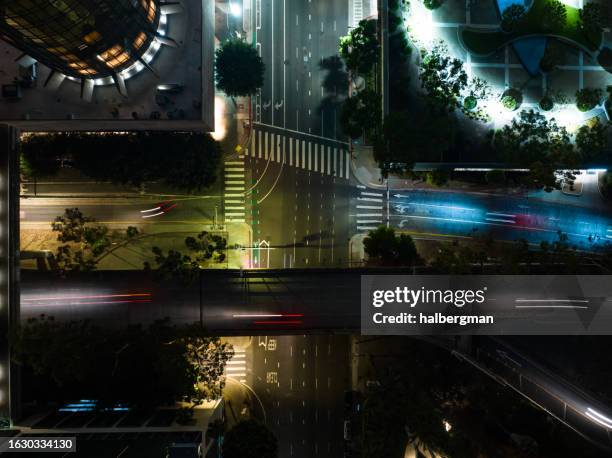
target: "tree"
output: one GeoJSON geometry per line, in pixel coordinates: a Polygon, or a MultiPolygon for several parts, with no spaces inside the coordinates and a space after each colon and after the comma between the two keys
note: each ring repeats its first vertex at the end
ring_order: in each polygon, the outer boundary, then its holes
{"type": "Polygon", "coordinates": [[[374,141],[374,158],[384,173],[391,171],[399,173],[410,173],[415,162],[419,160],[430,161],[434,158],[443,158],[453,143],[456,132],[454,119],[446,115],[437,115],[428,110],[422,110],[417,118],[411,118],[407,112],[390,112],[384,122],[382,132],[374,141]]]}
{"type": "Polygon", "coordinates": [[[607,150],[608,142],[608,135],[609,123],[604,124],[597,117],[592,123],[581,126],[576,133],[576,144],[582,156],[583,161],[587,162],[598,158],[603,152],[607,150]]]}
{"type": "Polygon", "coordinates": [[[489,184],[498,185],[505,184],[506,180],[506,176],[504,171],[502,170],[491,170],[486,172],[485,178],[487,183],[489,184]]]}
{"type": "Polygon", "coordinates": [[[513,32],[523,18],[525,14],[526,10],[523,4],[513,3],[503,11],[502,16],[501,26],[504,31],[509,32],[513,32]]]}
{"type": "Polygon", "coordinates": [[[235,38],[223,42],[221,46],[215,53],[215,77],[217,88],[223,91],[230,97],[253,95],[263,85],[264,79],[265,66],[255,47],[239,39],[235,38]]]}
{"type": "Polygon", "coordinates": [[[49,317],[32,319],[13,330],[10,337],[13,351],[13,358],[32,378],[32,384],[41,388],[30,393],[37,400],[51,400],[58,402],[75,399],[97,399],[100,408],[122,402],[137,408],[151,408],[180,401],[196,404],[220,397],[224,384],[223,370],[227,362],[233,355],[233,348],[216,337],[205,336],[202,326],[171,326],[168,321],[157,322],[148,327],[136,326],[109,329],[99,327],[87,321],[58,322],[49,317]]]}
{"type": "Polygon", "coordinates": [[[96,219],[84,216],[78,208],[67,208],[62,216],[57,216],[52,224],[52,231],[58,233],[57,240],[65,244],[57,248],[55,259],[62,274],[68,271],[91,270],[96,266],[98,259],[111,245],[107,227],[102,225],[94,225],[96,219]]]}
{"type": "Polygon", "coordinates": [[[542,24],[546,30],[559,30],[565,26],[567,19],[567,9],[565,5],[558,0],[548,0],[544,5],[542,17],[542,24]]]}
{"type": "Polygon", "coordinates": [[[133,133],[59,133],[31,135],[26,142],[29,160],[38,159],[58,163],[65,158],[73,160],[74,168],[94,180],[139,186],[146,182],[165,180],[169,186],[190,192],[198,191],[209,186],[215,182],[222,155],[221,147],[209,134],[172,132],[145,131],[133,133]]]}
{"type": "Polygon", "coordinates": [[[608,6],[604,4],[591,2],[584,5],[584,6],[579,12],[581,25],[588,34],[601,34],[603,28],[608,27],[612,21],[612,15],[608,6]]]}
{"type": "Polygon", "coordinates": [[[579,163],[579,157],[571,142],[570,136],[566,129],[558,125],[554,119],[549,120],[543,115],[532,110],[523,111],[507,125],[495,133],[494,146],[501,160],[507,163],[531,169],[526,184],[550,191],[559,186],[558,179],[555,174],[556,170],[569,169],[575,168],[579,163]]]}
{"type": "Polygon", "coordinates": [[[340,115],[340,122],[341,128],[345,134],[349,135],[353,139],[361,137],[365,131],[375,130],[380,123],[381,116],[380,97],[375,91],[368,89],[362,89],[357,95],[347,98],[344,103],[340,115]]]}
{"type": "Polygon", "coordinates": [[[390,265],[411,266],[419,261],[419,257],[413,240],[409,235],[403,234],[396,236],[394,229],[381,226],[375,230],[369,232],[367,237],[363,241],[365,252],[368,256],[368,262],[372,264],[390,265]]]}
{"type": "Polygon", "coordinates": [[[576,91],[576,105],[579,110],[583,112],[589,111],[597,106],[601,101],[604,92],[600,89],[584,88],[576,91]]]}
{"type": "MultiPolygon", "coordinates": [[[[165,255],[161,248],[154,246],[151,250],[155,256],[155,261],[157,265],[156,274],[161,280],[176,280],[181,281],[187,284],[192,282],[196,279],[198,272],[199,264],[189,256],[172,249],[165,255]]],[[[151,267],[145,262],[145,270],[151,267]]]]}
{"type": "Polygon", "coordinates": [[[436,169],[426,173],[426,180],[428,184],[438,187],[445,185],[449,181],[450,177],[449,172],[445,170],[440,169],[436,169]]]}
{"type": "Polygon", "coordinates": [[[551,72],[561,65],[565,56],[565,51],[561,46],[559,41],[555,39],[549,39],[544,54],[541,59],[539,64],[542,71],[546,73],[551,72]]]}
{"type": "Polygon", "coordinates": [[[437,109],[443,112],[454,111],[458,104],[458,100],[462,92],[466,87],[468,83],[468,77],[463,67],[463,61],[449,56],[447,47],[442,43],[438,43],[429,52],[423,51],[420,71],[421,85],[426,91],[428,95],[428,101],[437,109]]]}
{"type": "Polygon", "coordinates": [[[46,135],[35,135],[31,134],[23,137],[20,143],[20,165],[21,173],[27,178],[38,178],[57,175],[60,168],[61,157],[66,153],[59,142],[49,142],[49,137],[46,135]]]}
{"type": "Polygon", "coordinates": [[[358,26],[351,30],[348,36],[340,37],[339,52],[348,70],[355,74],[369,74],[378,61],[380,48],[377,35],[377,21],[364,19],[359,22],[358,26]]]}
{"type": "Polygon", "coordinates": [[[215,234],[211,234],[206,231],[202,231],[196,238],[190,236],[185,239],[185,246],[193,253],[195,253],[195,260],[200,266],[212,258],[216,262],[223,262],[226,257],[225,251],[227,246],[227,240],[219,235],[215,234]]]}
{"type": "Polygon", "coordinates": [[[277,440],[273,433],[264,425],[256,420],[250,419],[241,421],[228,431],[224,438],[222,449],[222,456],[225,458],[278,458],[278,445],[277,440]]]}

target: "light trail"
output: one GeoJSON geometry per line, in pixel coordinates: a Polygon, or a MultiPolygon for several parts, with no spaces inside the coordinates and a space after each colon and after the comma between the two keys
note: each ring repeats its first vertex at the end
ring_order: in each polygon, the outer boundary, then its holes
{"type": "Polygon", "coordinates": [[[584,413],[589,418],[599,424],[607,428],[608,429],[612,429],[612,419],[607,417],[595,410],[589,407],[584,413]]]}
{"type": "Polygon", "coordinates": [[[293,317],[302,317],[305,315],[301,314],[235,314],[231,316],[234,318],[272,318],[293,317]]]}
{"type": "Polygon", "coordinates": [[[37,301],[48,301],[71,300],[78,300],[101,299],[115,298],[134,297],[150,297],[152,293],[130,293],[128,294],[120,294],[98,295],[72,296],[48,296],[28,298],[21,298],[22,302],[37,301]]]}

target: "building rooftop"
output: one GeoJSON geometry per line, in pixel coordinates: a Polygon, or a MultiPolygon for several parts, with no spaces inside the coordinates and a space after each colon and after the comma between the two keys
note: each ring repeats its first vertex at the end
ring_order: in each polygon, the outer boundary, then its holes
{"type": "Polygon", "coordinates": [[[162,19],[164,26],[164,42],[156,41],[151,48],[151,59],[149,64],[153,71],[141,65],[138,72],[125,81],[126,96],[122,95],[112,81],[107,84],[97,81],[91,94],[83,94],[81,83],[67,78],[48,78],[51,73],[50,69],[37,62],[34,73],[31,67],[23,67],[22,52],[4,41],[0,41],[0,83],[4,92],[0,95],[0,120],[5,120],[24,130],[42,131],[65,130],[192,130],[207,131],[214,130],[214,91],[213,70],[214,48],[214,4],[213,0],[191,1],[181,0],[182,11],[167,9],[162,19]],[[20,81],[17,96],[11,96],[8,91],[15,88],[15,81],[20,81]]]}

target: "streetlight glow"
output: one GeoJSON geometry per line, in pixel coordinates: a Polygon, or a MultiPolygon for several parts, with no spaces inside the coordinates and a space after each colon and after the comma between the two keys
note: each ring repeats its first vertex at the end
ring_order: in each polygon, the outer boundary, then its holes
{"type": "Polygon", "coordinates": [[[240,5],[238,4],[239,3],[231,2],[229,6],[230,12],[233,16],[237,17],[241,15],[242,10],[240,5]]]}

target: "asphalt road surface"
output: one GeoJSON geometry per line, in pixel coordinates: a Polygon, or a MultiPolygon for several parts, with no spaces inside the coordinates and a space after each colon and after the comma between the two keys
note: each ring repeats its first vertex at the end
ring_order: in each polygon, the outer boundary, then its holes
{"type": "Polygon", "coordinates": [[[343,444],[343,416],[344,412],[343,397],[344,391],[350,389],[349,368],[349,336],[325,336],[262,336],[253,338],[253,387],[265,408],[267,424],[279,439],[279,457],[312,458],[316,457],[337,458],[342,456],[343,444]]]}
{"type": "Polygon", "coordinates": [[[339,38],[348,33],[348,2],[340,0],[327,1],[321,0],[298,1],[274,0],[256,0],[254,20],[255,41],[266,66],[265,82],[260,94],[255,101],[255,120],[263,123],[298,131],[334,138],[339,138],[336,116],[337,108],[334,103],[328,103],[330,97],[343,91],[341,78],[329,81],[329,71],[320,61],[337,55],[339,38]]]}
{"type": "Polygon", "coordinates": [[[430,190],[391,191],[388,195],[385,190],[359,188],[360,195],[351,200],[351,232],[365,232],[383,224],[415,234],[438,236],[465,237],[490,235],[493,239],[514,241],[522,238],[535,245],[543,241],[553,242],[559,240],[559,232],[566,234],[570,243],[584,250],[597,250],[612,240],[612,214],[581,206],[564,205],[531,198],[475,193],[464,193],[430,190]]]}

